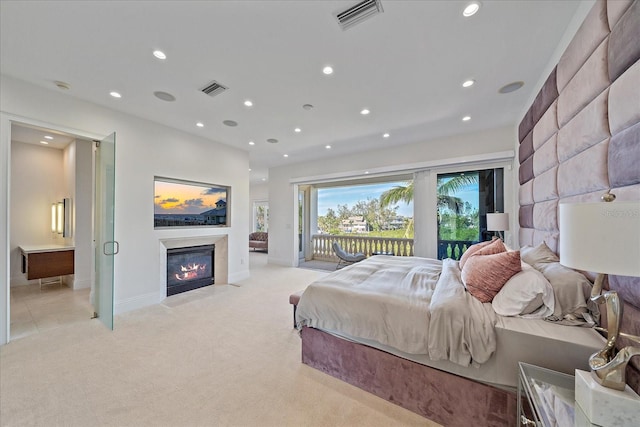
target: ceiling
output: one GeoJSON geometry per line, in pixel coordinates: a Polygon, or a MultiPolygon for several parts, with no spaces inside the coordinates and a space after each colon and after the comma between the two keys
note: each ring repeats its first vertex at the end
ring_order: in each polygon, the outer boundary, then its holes
{"type": "Polygon", "coordinates": [[[1,1],[0,6],[0,72],[52,90],[147,119],[250,152],[251,182],[267,177],[269,167],[323,158],[517,124],[580,1],[482,1],[480,12],[469,18],[461,14],[468,1],[416,1],[382,0],[383,12],[343,32],[334,14],[359,2],[355,1],[102,1],[1,1]],[[229,89],[213,98],[200,91],[214,79],[229,89]],[[522,90],[499,95],[498,88],[515,81],[524,81],[522,90]],[[171,93],[177,100],[168,103],[154,96],[155,90],[171,93]],[[151,54],[158,48],[168,56],[161,61],[151,54]],[[65,91],[53,83],[60,80],[71,86],[65,91]],[[468,79],[476,80],[473,86],[463,89],[462,82],[468,79]],[[327,64],[335,69],[331,76],[321,72],[327,64]],[[237,121],[238,127],[225,126],[224,120],[237,121]],[[110,91],[120,92],[120,100],[109,96],[110,91]],[[372,111],[367,116],[359,114],[364,107],[372,111]],[[245,107],[244,100],[253,100],[253,107],[245,107]],[[267,143],[268,138],[278,139],[278,144],[267,143]],[[304,110],[304,104],[315,106],[304,110]]]}

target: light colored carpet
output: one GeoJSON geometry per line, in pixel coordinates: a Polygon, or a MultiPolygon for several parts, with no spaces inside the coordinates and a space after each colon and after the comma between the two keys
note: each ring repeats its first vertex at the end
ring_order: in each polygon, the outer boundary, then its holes
{"type": "Polygon", "coordinates": [[[17,339],[0,348],[0,426],[394,426],[398,425],[437,426],[420,416],[306,366],[300,362],[300,338],[292,326],[292,312],[287,297],[327,272],[266,265],[266,255],[250,254],[251,278],[235,285],[213,286],[168,298],[163,304],[116,316],[114,332],[106,330],[97,320],[73,323],[17,339]]]}

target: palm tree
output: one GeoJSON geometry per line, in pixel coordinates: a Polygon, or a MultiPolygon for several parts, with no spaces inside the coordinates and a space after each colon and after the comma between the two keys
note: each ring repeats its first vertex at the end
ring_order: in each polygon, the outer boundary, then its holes
{"type": "MultiPolygon", "coordinates": [[[[465,203],[459,197],[451,196],[461,189],[466,185],[478,183],[478,174],[465,175],[456,175],[450,179],[439,184],[437,189],[438,197],[438,207],[445,207],[450,209],[457,214],[461,213],[465,203]]],[[[405,186],[396,186],[388,190],[381,194],[380,199],[381,206],[384,207],[395,204],[401,201],[408,203],[412,201],[414,196],[414,186],[413,181],[408,181],[405,186]]]]}
{"type": "MultiPolygon", "coordinates": [[[[478,174],[460,174],[440,183],[437,189],[438,196],[437,200],[438,214],[438,218],[440,208],[447,208],[459,215],[462,211],[464,206],[463,200],[457,197],[451,195],[462,189],[466,185],[478,183],[478,174]]],[[[414,196],[414,188],[413,181],[408,181],[405,186],[396,186],[388,190],[381,194],[380,199],[381,207],[386,207],[397,203],[401,201],[408,203],[412,201],[414,196]]],[[[405,233],[405,239],[408,235],[409,231],[413,226],[413,219],[412,217],[405,233]]]]}

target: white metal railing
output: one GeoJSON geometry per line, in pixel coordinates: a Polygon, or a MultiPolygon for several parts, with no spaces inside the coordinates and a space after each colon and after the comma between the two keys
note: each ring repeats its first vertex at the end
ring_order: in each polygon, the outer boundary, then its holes
{"type": "Polygon", "coordinates": [[[318,234],[312,236],[312,259],[324,261],[337,261],[338,259],[332,248],[332,242],[337,241],[344,250],[349,253],[362,253],[368,256],[378,253],[383,253],[392,254],[396,256],[414,256],[414,243],[413,239],[396,238],[373,237],[354,235],[332,235],[318,234]]]}

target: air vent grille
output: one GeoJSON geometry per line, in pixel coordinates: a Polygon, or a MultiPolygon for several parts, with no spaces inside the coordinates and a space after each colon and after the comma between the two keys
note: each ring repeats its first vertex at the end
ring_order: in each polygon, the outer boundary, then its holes
{"type": "Polygon", "coordinates": [[[348,29],[357,24],[383,11],[382,5],[380,0],[365,0],[343,11],[336,14],[336,17],[341,28],[344,30],[348,29]]]}
{"type": "Polygon", "coordinates": [[[208,85],[201,90],[204,93],[212,97],[217,95],[227,90],[229,88],[215,81],[213,81],[208,85]]]}

